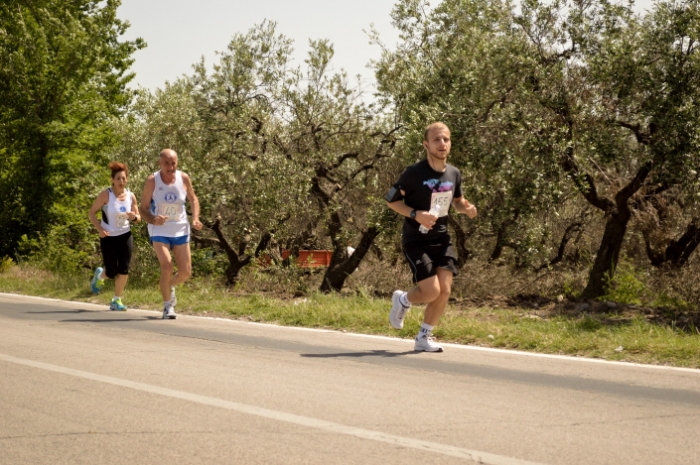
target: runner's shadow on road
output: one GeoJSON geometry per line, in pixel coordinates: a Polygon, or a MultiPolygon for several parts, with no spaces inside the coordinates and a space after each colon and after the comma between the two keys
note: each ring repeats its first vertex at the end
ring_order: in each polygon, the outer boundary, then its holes
{"type": "MultiPolygon", "coordinates": [[[[74,310],[62,310],[40,311],[29,311],[25,313],[30,314],[68,314],[85,313],[89,313],[104,312],[102,311],[91,310],[81,309],[76,309],[74,310]]],[[[104,310],[107,311],[109,310],[104,310]]]]}
{"type": "Polygon", "coordinates": [[[151,316],[140,318],[121,318],[99,319],[73,319],[61,320],[58,322],[65,323],[77,322],[98,323],[123,322],[146,321],[162,321],[162,317],[151,316]]]}
{"type": "Polygon", "coordinates": [[[357,358],[369,357],[390,358],[418,354],[419,352],[412,351],[400,352],[392,352],[385,350],[373,350],[371,351],[340,353],[318,354],[299,354],[303,357],[312,358],[336,358],[340,357],[357,358]]]}

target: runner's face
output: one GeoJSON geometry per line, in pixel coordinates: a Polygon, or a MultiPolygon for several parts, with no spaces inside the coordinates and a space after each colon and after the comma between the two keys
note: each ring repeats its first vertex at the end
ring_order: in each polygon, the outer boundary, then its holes
{"type": "Polygon", "coordinates": [[[125,189],[127,182],[127,176],[125,172],[123,171],[119,171],[113,176],[112,180],[112,184],[114,188],[122,190],[125,189]]]}
{"type": "Polygon", "coordinates": [[[424,147],[430,157],[441,160],[446,160],[450,152],[451,147],[450,130],[446,127],[434,127],[428,134],[428,140],[423,142],[424,147]]]}
{"type": "Polygon", "coordinates": [[[176,171],[178,162],[177,155],[170,154],[164,155],[159,157],[159,164],[161,172],[168,175],[174,175],[176,171]]]}

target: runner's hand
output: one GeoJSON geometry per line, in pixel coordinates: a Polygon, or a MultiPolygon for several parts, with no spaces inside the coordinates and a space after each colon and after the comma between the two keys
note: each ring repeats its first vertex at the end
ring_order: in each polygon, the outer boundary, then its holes
{"type": "Polygon", "coordinates": [[[430,230],[434,226],[438,219],[438,217],[430,214],[429,211],[418,211],[416,214],[416,220],[426,228],[430,230]]]}

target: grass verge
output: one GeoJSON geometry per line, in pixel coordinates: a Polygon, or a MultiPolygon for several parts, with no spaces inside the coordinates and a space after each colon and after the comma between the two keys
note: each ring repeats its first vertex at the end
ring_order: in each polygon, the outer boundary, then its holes
{"type": "MultiPolygon", "coordinates": [[[[637,312],[564,312],[555,307],[538,309],[517,307],[499,308],[477,306],[452,301],[434,334],[439,341],[553,354],[598,358],[610,360],[683,367],[700,368],[700,337],[697,330],[686,331],[652,322],[637,312]]],[[[419,331],[423,307],[417,306],[408,314],[403,331],[394,331],[387,322],[390,301],[358,294],[330,295],[311,293],[304,297],[283,297],[259,294],[237,294],[205,279],[192,279],[178,293],[178,313],[212,316],[284,325],[331,329],[351,332],[411,338],[419,331]]],[[[60,276],[25,265],[14,265],[0,272],[0,292],[40,296],[108,305],[113,289],[109,280],[100,295],[93,297],[87,286],[90,276],[60,276]]],[[[124,301],[133,308],[160,310],[160,296],[156,285],[142,286],[130,282],[124,301]]]]}

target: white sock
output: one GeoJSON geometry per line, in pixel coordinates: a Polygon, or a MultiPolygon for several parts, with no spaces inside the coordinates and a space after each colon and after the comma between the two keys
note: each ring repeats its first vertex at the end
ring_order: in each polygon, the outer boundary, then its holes
{"type": "Polygon", "coordinates": [[[421,328],[418,334],[417,338],[425,337],[429,337],[431,334],[433,327],[433,326],[424,322],[421,324],[421,328]]]}
{"type": "Polygon", "coordinates": [[[112,301],[116,301],[114,300],[120,299],[120,297],[116,296],[115,295],[112,299],[112,301]]]}
{"type": "Polygon", "coordinates": [[[405,307],[410,307],[411,305],[407,298],[408,294],[407,292],[403,292],[400,297],[400,303],[405,307]]]}

